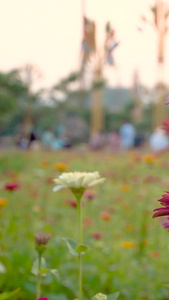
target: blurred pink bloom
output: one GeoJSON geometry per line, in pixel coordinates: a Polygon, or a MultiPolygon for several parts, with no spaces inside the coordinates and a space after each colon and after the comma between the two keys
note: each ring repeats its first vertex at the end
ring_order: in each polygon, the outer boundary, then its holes
{"type": "Polygon", "coordinates": [[[85,226],[92,226],[94,222],[93,221],[91,218],[86,218],[86,220],[85,218],[83,222],[85,226]]]}
{"type": "Polygon", "coordinates": [[[39,300],[48,300],[48,297],[41,297],[39,298],[37,299],[39,300]]]}
{"type": "Polygon", "coordinates": [[[164,221],[163,219],[162,226],[165,228],[163,229],[168,229],[169,231],[169,217],[167,217],[164,221]]]}
{"type": "Polygon", "coordinates": [[[167,106],[169,103],[169,98],[168,98],[165,103],[167,106]]]}
{"type": "Polygon", "coordinates": [[[90,200],[92,200],[96,197],[95,193],[91,190],[87,189],[84,193],[84,197],[85,197],[90,200]]]}
{"type": "Polygon", "coordinates": [[[10,182],[12,183],[7,183],[4,187],[5,190],[12,191],[16,190],[20,188],[20,185],[19,184],[15,182],[10,182]]]}
{"type": "Polygon", "coordinates": [[[162,122],[162,129],[167,132],[169,132],[169,118],[165,120],[162,122]]]}
{"type": "Polygon", "coordinates": [[[103,238],[103,237],[102,233],[98,232],[94,232],[93,234],[92,232],[92,237],[95,239],[99,240],[103,238]]]}

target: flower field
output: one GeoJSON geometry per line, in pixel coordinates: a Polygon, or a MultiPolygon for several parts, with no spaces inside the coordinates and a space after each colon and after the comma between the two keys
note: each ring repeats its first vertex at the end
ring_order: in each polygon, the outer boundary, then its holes
{"type": "Polygon", "coordinates": [[[105,180],[102,184],[91,187],[85,191],[82,200],[83,222],[83,241],[89,248],[83,257],[83,299],[86,300],[98,293],[111,294],[119,290],[120,294],[118,299],[132,300],[139,299],[159,300],[168,299],[169,277],[169,231],[163,228],[162,223],[163,218],[152,219],[153,209],[161,205],[157,202],[165,190],[169,190],[169,165],[167,153],[155,157],[151,155],[133,152],[116,155],[112,155],[108,153],[90,153],[71,151],[63,152],[44,152],[40,153],[32,152],[0,153],[0,177],[1,181],[0,200],[0,293],[12,291],[20,287],[20,291],[12,298],[18,300],[25,300],[36,299],[36,278],[34,270],[37,257],[34,235],[40,232],[51,233],[51,238],[43,255],[46,264],[45,268],[49,268],[54,271],[42,277],[41,294],[51,300],[72,300],[78,298],[77,258],[69,252],[64,238],[69,238],[78,241],[77,214],[77,203],[70,190],[63,189],[53,193],[54,184],[53,179],[63,172],[79,171],[84,172],[93,172],[98,171],[105,180]]]}

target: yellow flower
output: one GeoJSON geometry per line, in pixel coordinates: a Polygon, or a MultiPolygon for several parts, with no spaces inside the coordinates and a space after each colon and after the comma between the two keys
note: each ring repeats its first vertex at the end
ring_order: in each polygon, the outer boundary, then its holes
{"type": "Polygon", "coordinates": [[[122,247],[126,249],[130,249],[134,248],[134,243],[130,241],[122,241],[121,244],[122,247]]]}
{"type": "Polygon", "coordinates": [[[4,198],[0,198],[0,208],[4,207],[8,205],[8,201],[4,198]]]}
{"type": "Polygon", "coordinates": [[[58,170],[59,171],[63,172],[67,169],[67,165],[65,163],[61,162],[56,164],[55,164],[54,168],[58,170]]]}
{"type": "Polygon", "coordinates": [[[103,182],[105,181],[105,178],[101,178],[99,172],[68,172],[66,173],[67,172],[63,173],[56,179],[54,179],[54,181],[56,185],[53,190],[53,191],[57,191],[63,188],[76,189],[84,189],[84,190],[90,187],[103,182]]]}
{"type": "Polygon", "coordinates": [[[130,186],[128,184],[124,184],[124,186],[123,184],[121,188],[123,192],[128,192],[130,190],[130,186]]]}
{"type": "Polygon", "coordinates": [[[152,155],[145,155],[144,157],[144,161],[149,164],[152,164],[154,161],[155,157],[152,155]]]}

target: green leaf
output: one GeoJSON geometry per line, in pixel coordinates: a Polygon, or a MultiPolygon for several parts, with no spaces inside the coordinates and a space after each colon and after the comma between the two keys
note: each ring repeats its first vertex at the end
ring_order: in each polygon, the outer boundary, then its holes
{"type": "MultiPolygon", "coordinates": [[[[37,258],[33,263],[32,270],[31,268],[31,273],[35,275],[36,276],[37,276],[39,271],[38,268],[39,261],[37,258]]],[[[41,268],[40,273],[41,271],[41,270],[46,269],[46,262],[44,258],[42,256],[41,261],[41,268]]]]}
{"type": "Polygon", "coordinates": [[[64,238],[62,239],[66,242],[69,252],[74,256],[78,256],[78,251],[77,253],[76,249],[78,245],[76,241],[75,243],[75,241],[68,238],[64,238]]]}
{"type": "Polygon", "coordinates": [[[88,250],[88,246],[87,246],[83,244],[79,244],[76,248],[76,250],[75,248],[76,252],[83,254],[88,250]]]}
{"type": "Polygon", "coordinates": [[[58,280],[60,279],[59,273],[57,269],[50,269],[50,273],[58,280]]]}
{"type": "Polygon", "coordinates": [[[17,294],[19,292],[20,288],[17,289],[11,292],[8,292],[0,294],[0,300],[5,300],[10,298],[17,294]]]}
{"type": "Polygon", "coordinates": [[[6,273],[6,269],[4,265],[0,262],[0,274],[5,273],[6,273]]]}
{"type": "Polygon", "coordinates": [[[112,294],[108,295],[107,300],[114,300],[118,299],[118,298],[120,294],[120,292],[118,291],[112,294]]]}
{"type": "Polygon", "coordinates": [[[40,270],[40,274],[42,275],[46,275],[48,273],[52,274],[55,278],[55,279],[59,280],[60,279],[59,274],[57,269],[48,269],[44,268],[40,270]]]}
{"type": "Polygon", "coordinates": [[[168,290],[169,288],[169,284],[167,283],[163,283],[162,286],[167,288],[168,290]]]}

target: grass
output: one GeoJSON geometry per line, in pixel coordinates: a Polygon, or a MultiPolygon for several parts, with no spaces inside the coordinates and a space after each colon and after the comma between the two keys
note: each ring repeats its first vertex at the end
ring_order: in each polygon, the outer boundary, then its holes
{"type": "Polygon", "coordinates": [[[122,292],[119,299],[133,300],[138,299],[160,300],[168,298],[168,291],[164,284],[169,282],[169,234],[160,224],[160,219],[152,220],[152,210],[160,205],[157,202],[164,190],[168,190],[169,182],[168,175],[169,167],[167,154],[156,157],[150,163],[145,156],[134,152],[117,155],[105,153],[91,153],[67,151],[63,152],[32,152],[0,153],[0,169],[1,189],[0,198],[8,199],[8,206],[0,209],[0,245],[1,249],[0,260],[6,267],[6,273],[0,274],[0,292],[9,291],[21,287],[20,293],[16,296],[17,300],[35,299],[36,279],[31,272],[33,262],[37,257],[34,245],[34,234],[40,231],[50,232],[52,237],[47,250],[44,254],[48,267],[58,270],[60,278],[57,280],[51,275],[44,277],[42,287],[43,295],[47,295],[50,300],[56,299],[60,300],[75,299],[77,295],[77,263],[76,258],[71,256],[62,237],[78,240],[77,219],[77,213],[76,208],[70,205],[70,200],[75,200],[69,190],[62,190],[56,193],[52,192],[53,186],[52,179],[58,176],[59,172],[56,167],[57,163],[64,162],[67,166],[67,171],[99,171],[102,176],[106,178],[105,183],[92,189],[96,197],[92,200],[83,197],[84,243],[88,245],[89,249],[83,259],[84,300],[89,299],[98,292],[108,294],[118,291],[122,292]],[[19,182],[20,188],[13,192],[5,191],[4,184],[14,181],[19,182]],[[106,221],[102,218],[103,213],[108,213],[110,220],[106,221]],[[93,237],[94,233],[100,233],[100,240],[93,237]]]}

